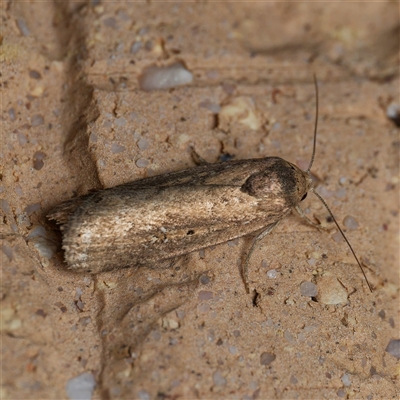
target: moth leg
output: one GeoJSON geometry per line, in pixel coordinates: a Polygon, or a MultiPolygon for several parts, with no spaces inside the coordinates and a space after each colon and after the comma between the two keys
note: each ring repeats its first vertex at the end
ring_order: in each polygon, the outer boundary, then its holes
{"type": "Polygon", "coordinates": [[[330,231],[330,228],[323,226],[314,222],[307,217],[302,209],[297,205],[294,208],[300,217],[304,219],[308,224],[318,229],[323,230],[330,231]]]}
{"type": "Polygon", "coordinates": [[[247,293],[250,293],[249,289],[248,280],[248,266],[250,258],[255,248],[256,244],[260,241],[267,235],[277,226],[280,221],[280,220],[276,222],[267,226],[267,228],[259,234],[253,238],[250,249],[247,253],[246,258],[244,262],[241,267],[241,274],[245,287],[247,293]]]}
{"type": "Polygon", "coordinates": [[[194,148],[195,147],[191,147],[191,152],[192,150],[191,156],[193,160],[196,165],[206,165],[210,164],[199,155],[194,148]]]}

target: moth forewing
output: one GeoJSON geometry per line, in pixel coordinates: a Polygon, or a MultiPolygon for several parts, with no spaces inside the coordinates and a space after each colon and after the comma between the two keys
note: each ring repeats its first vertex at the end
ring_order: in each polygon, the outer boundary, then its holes
{"type": "Polygon", "coordinates": [[[311,186],[310,176],[294,165],[278,157],[268,157],[263,159],[240,160],[217,164],[212,164],[143,179],[93,193],[61,204],[48,215],[60,224],[63,232],[63,248],[68,266],[74,271],[95,273],[132,266],[151,265],[157,262],[221,243],[262,230],[282,219],[298,204],[311,186]]]}

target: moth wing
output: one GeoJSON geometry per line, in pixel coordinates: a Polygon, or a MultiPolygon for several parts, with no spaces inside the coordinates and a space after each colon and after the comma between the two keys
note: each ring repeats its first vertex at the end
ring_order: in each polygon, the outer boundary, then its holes
{"type": "Polygon", "coordinates": [[[271,166],[275,161],[276,157],[270,157],[266,158],[245,160],[236,160],[220,163],[203,165],[181,171],[172,172],[156,176],[142,179],[121,185],[114,188],[130,188],[138,190],[150,187],[165,187],[187,185],[211,185],[213,184],[218,185],[235,186],[243,184],[249,176],[271,166]]]}
{"type": "Polygon", "coordinates": [[[83,196],[71,199],[60,204],[54,208],[46,215],[49,220],[54,220],[57,224],[61,225],[61,229],[64,224],[68,222],[69,216],[73,214],[80,206],[86,200],[84,199],[92,195],[83,196]]]}
{"type": "Polygon", "coordinates": [[[106,196],[110,194],[118,195],[118,193],[124,193],[130,190],[138,191],[149,188],[158,188],[188,185],[210,185],[239,186],[243,185],[247,178],[251,175],[258,172],[262,169],[267,167],[274,162],[275,158],[269,156],[269,158],[245,160],[235,160],[223,163],[209,164],[196,167],[180,171],[168,173],[138,180],[71,199],[64,202],[57,206],[48,213],[47,217],[51,220],[55,220],[57,224],[64,225],[81,205],[102,193],[106,196]]]}
{"type": "MultiPolygon", "coordinates": [[[[290,209],[290,205],[273,191],[259,199],[240,189],[249,176],[260,171],[261,166],[248,160],[244,165],[234,165],[227,169],[223,164],[206,170],[197,168],[188,175],[193,179],[188,183],[172,184],[166,186],[156,185],[154,179],[139,181],[95,193],[80,205],[69,218],[64,228],[63,246],[67,263],[74,270],[94,273],[123,267],[156,264],[161,261],[233,239],[260,230],[282,218],[290,209]]],[[[173,183],[181,178],[174,173],[173,183]]]]}

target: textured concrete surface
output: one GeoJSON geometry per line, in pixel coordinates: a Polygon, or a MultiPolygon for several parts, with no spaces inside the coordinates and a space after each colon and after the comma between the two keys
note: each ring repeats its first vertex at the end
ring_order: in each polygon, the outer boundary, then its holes
{"type": "Polygon", "coordinates": [[[1,151],[2,174],[1,193],[2,223],[1,283],[2,377],[0,397],[4,399],[46,399],[77,398],[110,399],[193,398],[284,399],[357,398],[372,399],[399,398],[399,117],[395,114],[400,104],[398,67],[399,25],[398,5],[393,2],[361,3],[136,3],[94,2],[3,2],[0,43],[2,108],[1,151]],[[309,216],[332,230],[318,231],[292,214],[258,245],[251,258],[249,278],[252,294],[246,294],[238,266],[249,239],[240,239],[191,254],[176,261],[171,268],[128,269],[92,276],[72,273],[65,269],[57,228],[44,217],[53,206],[76,195],[145,177],[193,166],[191,146],[210,163],[232,156],[239,159],[278,155],[306,169],[311,155],[315,97],[312,74],[319,76],[320,114],[316,159],[313,168],[320,192],[345,230],[375,289],[371,295],[352,255],[317,198],[310,194],[302,206],[309,216]],[[191,83],[162,90],[151,90],[144,82],[152,68],[178,65],[192,74],[191,83]],[[395,111],[393,120],[387,117],[388,108],[395,111]]]}

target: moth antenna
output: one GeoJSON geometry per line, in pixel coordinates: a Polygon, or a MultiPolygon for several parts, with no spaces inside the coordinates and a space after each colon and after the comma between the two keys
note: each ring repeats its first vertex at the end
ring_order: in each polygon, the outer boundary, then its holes
{"type": "Polygon", "coordinates": [[[336,226],[345,240],[359,266],[371,293],[373,292],[373,290],[368,280],[364,270],[352,247],[350,243],[339,225],[330,209],[324,199],[312,188],[313,193],[318,197],[325,207],[329,213],[336,226]]]}
{"type": "MultiPolygon", "coordinates": [[[[371,293],[374,292],[368,280],[364,270],[351,245],[335,218],[333,214],[325,201],[313,188],[309,189],[316,195],[325,207],[330,215],[336,226],[346,242],[359,266],[371,293]]],[[[316,139],[318,122],[319,108],[319,98],[318,85],[317,80],[315,72],[313,75],[315,88],[316,100],[316,109],[314,130],[313,145],[312,155],[310,163],[308,169],[305,171],[309,174],[314,161],[316,149],[316,139]]]]}
{"type": "Polygon", "coordinates": [[[305,172],[309,173],[313,164],[315,156],[316,148],[316,144],[317,128],[318,124],[319,106],[319,100],[318,85],[317,80],[315,72],[313,75],[314,81],[315,90],[316,98],[316,107],[315,122],[314,131],[313,144],[313,148],[311,160],[308,168],[305,172]]]}

